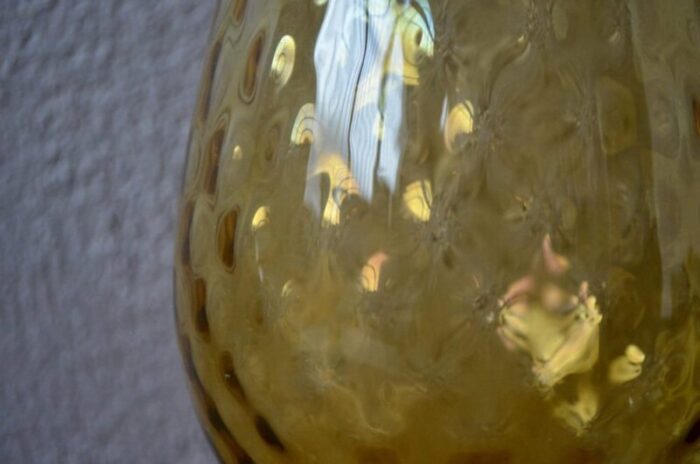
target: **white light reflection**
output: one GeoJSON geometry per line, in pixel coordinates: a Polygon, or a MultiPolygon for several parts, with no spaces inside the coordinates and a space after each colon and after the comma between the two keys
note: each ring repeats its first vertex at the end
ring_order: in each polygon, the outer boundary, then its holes
{"type": "Polygon", "coordinates": [[[312,145],[307,172],[309,178],[306,186],[305,201],[318,215],[322,214],[321,180],[318,175],[326,157],[339,157],[348,167],[361,196],[369,202],[373,197],[375,177],[385,184],[391,192],[395,191],[398,171],[405,141],[401,133],[403,129],[406,86],[417,85],[419,80],[417,64],[423,56],[432,56],[434,31],[429,5],[425,0],[410,3],[391,0],[329,0],[323,22],[316,44],[314,59],[317,76],[316,120],[318,133],[312,145]]]}

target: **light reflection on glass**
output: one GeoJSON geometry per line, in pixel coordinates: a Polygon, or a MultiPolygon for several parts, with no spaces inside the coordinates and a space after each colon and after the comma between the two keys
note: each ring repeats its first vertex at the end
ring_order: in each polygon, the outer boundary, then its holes
{"type": "Polygon", "coordinates": [[[283,87],[289,80],[294,69],[296,50],[296,45],[294,39],[289,35],[285,35],[280,40],[275,51],[272,63],[271,71],[271,75],[279,88],[283,87]]]}
{"type": "Polygon", "coordinates": [[[432,203],[432,188],[430,180],[419,180],[408,185],[405,190],[403,196],[403,200],[405,208],[410,217],[420,222],[426,222],[430,219],[432,203]]]}
{"type": "Polygon", "coordinates": [[[254,215],[252,222],[251,227],[254,232],[265,226],[269,220],[269,207],[265,206],[261,206],[263,207],[259,207],[254,215]]]}
{"type": "Polygon", "coordinates": [[[451,109],[447,118],[444,130],[445,145],[451,153],[457,150],[459,137],[473,133],[474,127],[474,108],[470,101],[466,100],[456,105],[451,109]]]}
{"type": "Polygon", "coordinates": [[[328,4],[314,53],[314,59],[317,76],[317,95],[315,117],[317,132],[312,148],[308,168],[309,180],[306,185],[305,200],[327,223],[336,224],[339,220],[338,202],[327,201],[322,211],[320,178],[314,177],[326,156],[339,157],[350,170],[362,198],[372,201],[376,179],[384,183],[392,194],[396,189],[397,175],[405,142],[403,137],[406,87],[417,85],[419,81],[419,65],[423,57],[432,56],[434,31],[429,5],[423,0],[410,4],[401,2],[350,0],[341,2],[332,0],[328,4]]]}
{"type": "Polygon", "coordinates": [[[338,225],[340,222],[340,207],[348,195],[355,195],[359,193],[358,185],[351,171],[341,157],[336,154],[331,154],[321,158],[319,165],[315,170],[312,178],[320,178],[319,175],[325,175],[329,182],[329,194],[323,210],[323,219],[322,224],[325,226],[338,225]]]}
{"type": "Polygon", "coordinates": [[[315,134],[317,131],[317,125],[315,119],[315,107],[313,103],[307,103],[300,108],[294,123],[290,138],[290,141],[295,145],[302,145],[314,143],[315,134]]]}
{"type": "Polygon", "coordinates": [[[381,251],[372,255],[362,269],[361,276],[361,283],[364,290],[368,292],[378,292],[382,266],[388,258],[388,256],[385,252],[381,251]]]}

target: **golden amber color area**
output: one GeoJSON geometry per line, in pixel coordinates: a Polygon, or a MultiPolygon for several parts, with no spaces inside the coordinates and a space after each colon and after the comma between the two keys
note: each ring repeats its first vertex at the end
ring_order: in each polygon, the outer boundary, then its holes
{"type": "Polygon", "coordinates": [[[198,415],[222,462],[273,464],[591,464],[700,463],[700,4],[692,0],[224,0],[218,2],[187,153],[175,259],[176,320],[179,342],[198,415]]]}

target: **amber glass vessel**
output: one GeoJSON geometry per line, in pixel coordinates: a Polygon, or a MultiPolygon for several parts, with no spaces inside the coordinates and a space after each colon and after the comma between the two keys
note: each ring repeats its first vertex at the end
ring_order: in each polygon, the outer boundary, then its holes
{"type": "Polygon", "coordinates": [[[177,332],[199,418],[221,461],[228,463],[399,464],[700,463],[700,2],[686,0],[222,0],[218,4],[188,146],[175,263],[177,332]]]}

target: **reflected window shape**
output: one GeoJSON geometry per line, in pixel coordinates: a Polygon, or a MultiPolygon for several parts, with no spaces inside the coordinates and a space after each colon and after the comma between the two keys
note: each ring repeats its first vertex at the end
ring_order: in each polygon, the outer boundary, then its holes
{"type": "Polygon", "coordinates": [[[423,56],[432,56],[434,31],[429,5],[425,0],[408,3],[385,0],[330,0],[313,54],[317,76],[317,96],[315,110],[315,119],[319,136],[314,138],[308,165],[309,180],[306,187],[305,201],[318,215],[322,214],[321,184],[319,179],[312,178],[323,156],[334,153],[348,166],[356,182],[361,196],[368,201],[372,200],[376,178],[385,183],[392,193],[396,190],[396,179],[405,142],[401,135],[403,129],[406,86],[417,85],[419,81],[418,65],[423,56]]]}

